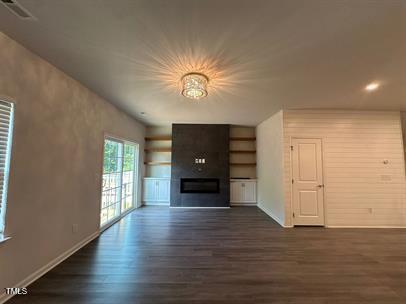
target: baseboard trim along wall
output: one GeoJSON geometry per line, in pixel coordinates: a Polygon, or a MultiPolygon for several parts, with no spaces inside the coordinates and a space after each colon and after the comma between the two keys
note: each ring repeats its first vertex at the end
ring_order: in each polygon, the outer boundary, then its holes
{"type": "Polygon", "coordinates": [[[324,226],[327,228],[357,228],[374,229],[381,228],[398,229],[406,229],[406,226],[338,226],[332,225],[334,226],[324,226]]]}
{"type": "Polygon", "coordinates": [[[230,203],[230,206],[233,207],[242,207],[240,206],[249,207],[255,207],[258,205],[255,203],[230,203]]]}
{"type": "Polygon", "coordinates": [[[171,210],[172,208],[175,209],[228,209],[231,207],[186,207],[178,206],[180,207],[176,206],[170,206],[171,210]]]}
{"type": "Polygon", "coordinates": [[[142,206],[168,206],[170,205],[169,202],[144,202],[143,201],[142,206]]]}
{"type": "Polygon", "coordinates": [[[285,228],[291,228],[294,226],[289,226],[285,225],[283,221],[278,217],[274,215],[271,211],[262,205],[263,204],[258,203],[257,207],[267,214],[269,216],[274,220],[281,226],[285,228]]]}
{"type": "MultiPolygon", "coordinates": [[[[18,283],[13,286],[8,286],[15,288],[23,288],[28,286],[35,281],[55,267],[66,259],[72,255],[77,251],[89,243],[100,235],[99,230],[75,245],[42,267],[18,283]]],[[[4,291],[0,296],[0,304],[4,303],[15,295],[7,295],[4,291]]]]}

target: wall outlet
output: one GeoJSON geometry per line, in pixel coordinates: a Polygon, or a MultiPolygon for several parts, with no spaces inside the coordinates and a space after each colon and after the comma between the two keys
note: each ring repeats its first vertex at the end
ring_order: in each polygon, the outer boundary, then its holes
{"type": "Polygon", "coordinates": [[[77,224],[72,224],[72,233],[75,234],[77,233],[79,229],[79,225],[77,224]]]}

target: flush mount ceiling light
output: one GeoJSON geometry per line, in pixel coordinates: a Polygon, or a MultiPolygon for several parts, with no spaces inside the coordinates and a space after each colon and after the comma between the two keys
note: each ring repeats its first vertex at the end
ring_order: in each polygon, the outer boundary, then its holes
{"type": "Polygon", "coordinates": [[[182,95],[188,98],[197,100],[207,96],[208,94],[207,90],[208,80],[209,82],[208,77],[202,74],[198,73],[189,73],[185,75],[181,78],[182,84],[182,95]]]}
{"type": "Polygon", "coordinates": [[[368,84],[365,88],[365,90],[370,92],[375,90],[379,88],[380,84],[376,82],[375,82],[368,84]]]}

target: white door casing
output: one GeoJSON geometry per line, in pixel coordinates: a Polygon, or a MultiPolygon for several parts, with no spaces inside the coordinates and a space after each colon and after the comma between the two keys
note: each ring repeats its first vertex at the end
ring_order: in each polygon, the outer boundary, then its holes
{"type": "Polygon", "coordinates": [[[324,190],[323,177],[322,154],[322,139],[307,139],[292,138],[292,181],[293,225],[324,225],[324,190]]]}

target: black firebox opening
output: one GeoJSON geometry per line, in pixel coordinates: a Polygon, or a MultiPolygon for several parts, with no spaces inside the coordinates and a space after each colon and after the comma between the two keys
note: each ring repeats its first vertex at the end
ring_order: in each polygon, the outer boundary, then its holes
{"type": "Polygon", "coordinates": [[[180,188],[180,192],[183,193],[219,193],[220,189],[219,184],[219,179],[215,178],[181,178],[180,188]]]}

